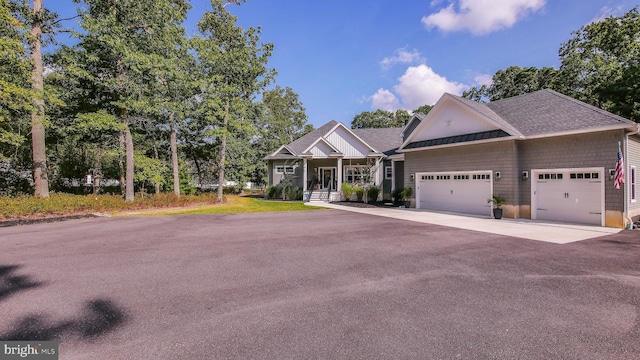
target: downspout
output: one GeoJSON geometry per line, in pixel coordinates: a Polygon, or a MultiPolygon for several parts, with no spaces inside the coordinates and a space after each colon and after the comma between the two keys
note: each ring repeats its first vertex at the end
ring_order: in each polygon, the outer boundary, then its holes
{"type": "MultiPolygon", "coordinates": [[[[627,222],[626,230],[633,230],[633,222],[629,215],[628,206],[629,201],[628,196],[629,196],[628,191],[629,184],[626,178],[625,180],[624,193],[624,211],[623,216],[627,222]]],[[[624,140],[625,144],[624,149],[624,155],[628,165],[630,159],[628,158],[629,150],[628,152],[629,138],[630,136],[638,134],[640,131],[640,125],[637,125],[635,131],[630,132],[626,134],[624,140]]],[[[629,171],[630,168],[623,164],[625,167],[625,177],[628,177],[629,171]]]]}

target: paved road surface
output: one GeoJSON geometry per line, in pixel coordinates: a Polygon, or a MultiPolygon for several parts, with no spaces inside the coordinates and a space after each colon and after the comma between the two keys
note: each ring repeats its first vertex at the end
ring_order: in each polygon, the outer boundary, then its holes
{"type": "Polygon", "coordinates": [[[47,339],[60,341],[60,359],[582,359],[636,359],[640,357],[640,238],[638,231],[624,231],[614,235],[562,245],[335,210],[307,212],[86,219],[47,224],[0,228],[0,339],[47,339]]]}

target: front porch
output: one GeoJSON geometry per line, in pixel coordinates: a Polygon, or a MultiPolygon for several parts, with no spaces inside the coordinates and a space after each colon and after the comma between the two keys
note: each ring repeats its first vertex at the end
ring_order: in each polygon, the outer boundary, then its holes
{"type": "Polygon", "coordinates": [[[342,200],[342,184],[346,182],[351,184],[363,186],[371,184],[382,187],[383,177],[383,160],[381,156],[374,156],[367,158],[345,159],[341,157],[326,159],[303,158],[302,163],[302,180],[304,196],[304,201],[321,201],[325,202],[338,201],[342,200]]]}

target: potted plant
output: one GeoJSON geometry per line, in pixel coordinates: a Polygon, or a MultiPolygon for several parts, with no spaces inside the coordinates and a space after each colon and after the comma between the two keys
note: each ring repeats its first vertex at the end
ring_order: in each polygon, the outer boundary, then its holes
{"type": "Polygon", "coordinates": [[[500,195],[494,194],[493,194],[491,198],[486,201],[494,206],[493,213],[495,219],[501,219],[503,215],[503,210],[500,206],[504,205],[507,200],[506,198],[500,195]]]}
{"type": "Polygon", "coordinates": [[[411,197],[413,193],[413,189],[410,187],[405,187],[407,188],[403,188],[401,192],[402,200],[404,203],[405,208],[409,208],[410,206],[410,197],[411,197]]]}
{"type": "Polygon", "coordinates": [[[343,195],[345,199],[345,201],[350,201],[353,191],[353,185],[349,183],[342,183],[341,187],[343,195]]]}

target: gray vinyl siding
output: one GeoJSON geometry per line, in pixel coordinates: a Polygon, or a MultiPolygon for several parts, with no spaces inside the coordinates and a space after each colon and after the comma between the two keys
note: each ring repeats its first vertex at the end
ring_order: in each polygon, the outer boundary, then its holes
{"type": "MultiPolygon", "coordinates": [[[[274,167],[282,165],[292,166],[296,163],[290,160],[289,161],[279,160],[268,161],[269,185],[278,185],[281,181],[285,174],[277,174],[274,167]]],[[[297,162],[297,167],[294,174],[292,174],[294,177],[294,185],[302,188],[303,184],[303,172],[302,159],[297,162]]]]}
{"type": "Polygon", "coordinates": [[[501,172],[501,179],[496,179],[493,175],[493,193],[502,195],[508,199],[507,204],[517,204],[517,196],[514,190],[514,176],[515,170],[514,161],[516,154],[516,147],[513,140],[490,143],[416,151],[405,153],[404,170],[404,186],[413,188],[415,193],[415,180],[411,180],[410,175],[421,172],[470,171],[492,170],[493,174],[497,171],[501,172]]]}
{"type": "MultiPolygon", "coordinates": [[[[602,167],[605,171],[605,209],[622,211],[624,204],[624,192],[614,188],[613,181],[609,179],[608,170],[614,168],[617,160],[617,151],[618,141],[623,141],[624,133],[622,129],[613,131],[536,139],[518,142],[519,162],[519,171],[526,170],[530,172],[534,169],[602,167]]],[[[526,180],[520,180],[521,204],[531,205],[531,176],[526,180]]]]}
{"type": "Polygon", "coordinates": [[[629,201],[628,208],[632,214],[635,213],[637,214],[640,213],[640,195],[638,187],[640,184],[638,177],[640,169],[640,138],[637,134],[633,136],[629,137],[628,150],[627,157],[626,161],[628,165],[627,168],[627,189],[629,196],[629,201]],[[630,175],[631,166],[636,166],[636,201],[631,203],[631,179],[630,175]]]}
{"type": "Polygon", "coordinates": [[[394,172],[395,170],[395,189],[391,190],[399,189],[403,188],[405,183],[404,161],[395,161],[394,163],[395,167],[394,172]]]}

